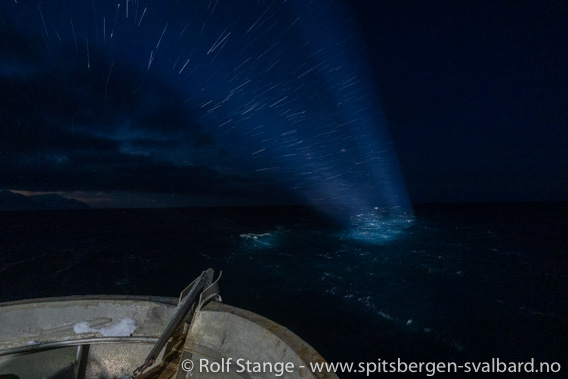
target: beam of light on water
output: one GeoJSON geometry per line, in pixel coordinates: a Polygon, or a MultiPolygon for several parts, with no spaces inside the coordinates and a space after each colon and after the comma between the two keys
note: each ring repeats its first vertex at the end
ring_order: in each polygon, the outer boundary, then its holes
{"type": "MultiPolygon", "coordinates": [[[[322,76],[325,90],[334,101],[325,105],[330,113],[336,114],[338,118],[331,130],[341,136],[341,145],[334,151],[323,148],[325,157],[334,156],[338,158],[319,163],[329,171],[322,175],[313,175],[312,185],[305,197],[346,227],[342,237],[375,244],[381,244],[401,237],[413,220],[413,214],[392,143],[381,109],[380,101],[376,93],[366,55],[356,27],[349,19],[350,11],[339,2],[310,4],[308,8],[300,2],[291,2],[299,13],[307,14],[315,23],[302,23],[298,26],[306,40],[311,42],[312,49],[321,61],[342,68],[322,76]],[[330,211],[326,208],[330,205],[341,207],[342,211],[330,211]],[[322,195],[314,199],[313,193],[322,195]]],[[[319,147],[310,152],[317,154],[319,147]]]]}

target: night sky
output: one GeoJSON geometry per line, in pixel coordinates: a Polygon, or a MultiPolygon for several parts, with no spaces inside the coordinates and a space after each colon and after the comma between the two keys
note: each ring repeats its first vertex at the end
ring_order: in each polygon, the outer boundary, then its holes
{"type": "Polygon", "coordinates": [[[405,206],[410,202],[549,201],[568,200],[568,4],[550,1],[437,2],[435,6],[421,1],[178,1],[124,0],[102,1],[5,1],[0,6],[0,188],[28,193],[55,192],[85,201],[95,207],[120,207],[275,204],[306,203],[322,207],[337,205],[363,209],[379,206],[405,206]]]}

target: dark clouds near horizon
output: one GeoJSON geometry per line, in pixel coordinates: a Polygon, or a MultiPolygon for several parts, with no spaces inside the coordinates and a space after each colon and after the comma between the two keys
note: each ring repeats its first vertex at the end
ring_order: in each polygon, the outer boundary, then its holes
{"type": "MultiPolygon", "coordinates": [[[[159,61],[158,37],[166,35],[161,48],[177,52],[167,41],[179,15],[161,13],[157,23],[150,11],[141,18],[142,6],[137,10],[139,20],[152,24],[131,42],[114,37],[115,45],[110,47],[112,25],[117,36],[126,25],[125,16],[101,4],[95,11],[88,2],[79,2],[66,14],[58,15],[43,2],[4,4],[0,9],[0,188],[33,191],[120,191],[134,193],[173,193],[194,196],[234,197],[236,204],[260,201],[286,202],[295,200],[289,189],[254,171],[247,160],[227,151],[204,122],[202,112],[170,74],[165,74],[165,63],[159,61]],[[74,17],[75,39],[71,38],[69,18],[74,17]],[[153,45],[138,56],[139,46],[153,45]],[[157,57],[154,63],[146,54],[151,50],[157,57]]],[[[373,71],[403,173],[412,201],[483,201],[566,200],[568,173],[567,105],[568,87],[567,6],[549,1],[538,5],[521,2],[504,2],[473,5],[461,3],[432,6],[421,3],[381,2],[377,4],[354,2],[352,7],[373,71]]],[[[205,13],[222,12],[223,2],[202,2],[205,13]]],[[[223,48],[222,33],[212,40],[223,48]]],[[[183,71],[184,54],[174,71],[183,71]]],[[[270,21],[257,27],[270,29],[270,21]]],[[[230,27],[237,30],[238,17],[230,27]]],[[[297,42],[282,40],[275,45],[297,42]]],[[[234,62],[228,71],[239,68],[234,62]]]]}
{"type": "MultiPolygon", "coordinates": [[[[0,188],[35,192],[64,192],[68,191],[140,193],[144,194],[185,195],[184,199],[204,196],[234,199],[235,203],[256,203],[263,192],[269,191],[276,202],[295,199],[287,191],[249,173],[208,134],[203,131],[182,93],[159,75],[149,75],[147,71],[124,58],[112,56],[112,50],[92,41],[87,53],[88,39],[59,41],[38,32],[39,18],[28,20],[29,25],[16,25],[3,16],[0,23],[0,126],[0,188]]],[[[10,4],[3,11],[8,12],[19,4],[10,4]]],[[[120,198],[108,204],[120,206],[120,198]]],[[[192,205],[199,204],[199,200],[188,203],[192,205]]],[[[40,12],[29,12],[38,17],[40,12]]]]}
{"type": "MultiPolygon", "coordinates": [[[[250,178],[237,175],[226,175],[204,165],[215,147],[212,138],[203,132],[195,122],[188,108],[183,106],[183,98],[171,88],[152,78],[144,78],[129,67],[118,64],[113,68],[113,85],[108,87],[97,74],[78,69],[73,50],[64,55],[71,60],[53,66],[42,53],[29,49],[35,42],[19,39],[16,33],[10,34],[3,30],[2,51],[11,51],[10,59],[3,69],[13,71],[1,78],[0,143],[2,157],[1,174],[3,187],[31,191],[110,191],[161,192],[202,195],[241,195],[240,184],[250,182],[250,178]],[[135,92],[129,89],[143,82],[145,90],[135,92]],[[198,155],[198,162],[187,162],[198,155]]],[[[93,52],[93,66],[99,57],[93,52]]],[[[215,150],[215,154],[222,155],[223,151],[215,150]]]]}

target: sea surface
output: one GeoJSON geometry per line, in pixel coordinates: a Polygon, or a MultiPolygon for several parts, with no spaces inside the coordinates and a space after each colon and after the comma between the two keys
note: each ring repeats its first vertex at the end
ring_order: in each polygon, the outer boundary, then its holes
{"type": "MultiPolygon", "coordinates": [[[[383,238],[370,243],[353,239],[341,228],[320,214],[303,207],[149,209],[0,212],[0,301],[56,296],[91,294],[116,294],[178,296],[180,291],[207,267],[222,271],[221,289],[224,302],[256,312],[284,325],[310,343],[329,361],[359,362],[391,360],[449,362],[482,361],[497,357],[504,361],[535,361],[558,362],[563,366],[559,377],[568,374],[568,204],[517,204],[429,205],[415,206],[414,217],[403,229],[386,231],[383,238]]],[[[339,377],[364,377],[343,373],[339,377]]],[[[515,377],[547,377],[541,375],[515,377]]]]}

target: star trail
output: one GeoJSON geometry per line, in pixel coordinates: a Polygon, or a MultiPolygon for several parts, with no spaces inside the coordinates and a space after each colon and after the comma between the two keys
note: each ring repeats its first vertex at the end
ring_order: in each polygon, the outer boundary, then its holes
{"type": "Polygon", "coordinates": [[[341,222],[375,212],[375,207],[406,207],[409,203],[380,105],[356,26],[341,2],[262,1],[230,2],[221,0],[162,2],[128,0],[96,2],[32,2],[3,4],[4,30],[21,40],[6,39],[11,58],[3,63],[4,79],[18,93],[9,100],[13,106],[5,115],[14,128],[21,139],[28,133],[38,136],[32,153],[12,150],[15,166],[27,159],[28,170],[13,180],[12,187],[25,190],[112,190],[190,194],[241,194],[257,184],[278,189],[282,196],[318,207],[341,222]],[[44,168],[42,184],[29,169],[29,165],[44,168]],[[34,110],[33,116],[20,114],[13,109],[24,105],[34,110]],[[42,93],[33,93],[32,87],[42,88],[42,93]]]}

